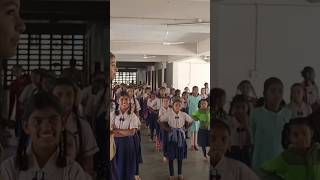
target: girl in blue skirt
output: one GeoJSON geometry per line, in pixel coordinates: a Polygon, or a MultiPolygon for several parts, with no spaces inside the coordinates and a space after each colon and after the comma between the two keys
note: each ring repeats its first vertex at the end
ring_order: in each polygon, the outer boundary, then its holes
{"type": "MultiPolygon", "coordinates": [[[[165,96],[163,99],[163,101],[161,109],[159,111],[159,117],[158,122],[160,125],[161,128],[161,123],[160,121],[161,117],[165,116],[171,109],[169,106],[170,102],[170,98],[169,96],[165,96]]],[[[166,145],[168,134],[162,127],[161,130],[163,134],[162,138],[163,148],[162,146],[163,154],[163,162],[166,162],[167,160],[166,155],[167,149],[166,145]]]]}
{"type": "Polygon", "coordinates": [[[132,113],[130,108],[130,104],[129,97],[127,92],[124,91],[120,93],[119,101],[119,105],[114,112],[110,113],[113,130],[114,138],[116,146],[116,152],[115,159],[117,166],[117,173],[119,176],[119,180],[134,180],[137,168],[137,159],[138,149],[136,137],[136,133],[139,126],[140,121],[136,114],[132,113]]]}
{"type": "Polygon", "coordinates": [[[151,142],[154,142],[154,137],[155,131],[157,128],[157,122],[158,114],[160,107],[160,99],[156,97],[156,96],[155,92],[152,92],[150,96],[150,97],[147,102],[148,110],[149,111],[147,120],[149,123],[150,132],[151,142]]]}
{"type": "Polygon", "coordinates": [[[181,107],[181,99],[176,98],[178,99],[174,99],[172,109],[163,116],[160,117],[161,127],[166,130],[168,134],[168,138],[166,144],[166,156],[169,161],[169,165],[170,179],[174,179],[174,168],[173,163],[175,159],[177,159],[178,165],[178,179],[183,179],[182,172],[182,160],[186,158],[187,158],[187,145],[185,135],[183,128],[184,128],[185,124],[188,124],[187,127],[191,126],[193,121],[192,118],[185,113],[180,111],[181,107]]]}

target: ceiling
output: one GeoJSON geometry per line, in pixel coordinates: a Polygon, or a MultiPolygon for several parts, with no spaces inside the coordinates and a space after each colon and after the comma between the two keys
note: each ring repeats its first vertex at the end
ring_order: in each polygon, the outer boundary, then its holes
{"type": "Polygon", "coordinates": [[[109,3],[104,0],[28,0],[26,1],[22,1],[21,10],[22,17],[28,22],[31,20],[39,20],[43,22],[47,21],[51,22],[68,21],[75,21],[80,22],[95,21],[108,22],[109,3]]]}
{"type": "Polygon", "coordinates": [[[176,61],[190,57],[197,56],[210,56],[210,0],[151,0],[111,0],[110,5],[110,40],[111,50],[117,57],[118,61],[123,62],[165,62],[176,61]]]}

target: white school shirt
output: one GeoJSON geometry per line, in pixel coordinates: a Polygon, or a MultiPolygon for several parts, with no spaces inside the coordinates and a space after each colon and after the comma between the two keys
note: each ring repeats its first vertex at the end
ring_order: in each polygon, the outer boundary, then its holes
{"type": "Polygon", "coordinates": [[[138,129],[139,127],[140,121],[138,117],[134,113],[128,114],[126,111],[124,114],[120,111],[119,110],[119,115],[116,115],[115,111],[110,114],[111,118],[111,124],[114,126],[118,129],[138,129]]]}
{"type": "Polygon", "coordinates": [[[159,112],[158,116],[160,121],[164,119],[161,119],[161,117],[166,115],[171,109],[169,106],[166,110],[164,107],[160,107],[162,108],[159,110],[159,112]]]}
{"type": "MultiPolygon", "coordinates": [[[[223,157],[218,163],[216,166],[217,167],[210,166],[210,176],[219,174],[221,176],[220,180],[260,180],[260,178],[247,166],[243,163],[239,161],[231,159],[232,158],[223,157]]],[[[215,178],[213,178],[213,180],[217,179],[215,178]]]]}
{"type": "Polygon", "coordinates": [[[86,174],[79,164],[75,161],[67,158],[67,166],[63,168],[57,167],[56,162],[59,152],[57,151],[50,157],[48,161],[41,169],[38,164],[34,154],[32,153],[31,146],[27,149],[27,153],[29,161],[28,166],[29,166],[28,170],[23,171],[19,171],[19,170],[15,168],[15,156],[9,158],[2,163],[0,173],[1,180],[32,180],[37,177],[36,180],[91,180],[92,178],[86,174]],[[42,178],[43,175],[43,179],[42,178]]]}
{"type": "Polygon", "coordinates": [[[153,109],[154,110],[159,110],[161,108],[160,103],[161,103],[159,98],[156,97],[153,101],[150,97],[150,99],[148,99],[147,106],[153,109]]]}
{"type": "Polygon", "coordinates": [[[140,105],[137,99],[135,98],[131,98],[130,103],[131,101],[131,106],[137,105],[135,107],[138,113],[141,109],[140,105]]]}
{"type": "Polygon", "coordinates": [[[171,109],[163,116],[161,116],[160,121],[161,122],[168,122],[168,123],[171,128],[183,128],[186,122],[192,123],[193,121],[193,119],[187,114],[183,112],[179,111],[179,113],[177,114],[171,109]]]}
{"type": "Polygon", "coordinates": [[[76,137],[76,144],[78,154],[79,152],[85,157],[93,155],[97,152],[99,151],[96,140],[91,127],[87,121],[83,119],[80,118],[81,133],[82,143],[82,149],[83,150],[79,151],[80,145],[80,138],[75,115],[72,113],[69,117],[66,124],[66,129],[72,132],[76,137]]]}
{"type": "MultiPolygon", "coordinates": [[[[250,131],[249,129],[249,133],[246,131],[239,132],[237,129],[240,127],[240,124],[237,119],[233,117],[229,117],[230,120],[229,121],[231,133],[231,145],[234,146],[240,146],[249,145],[251,144],[251,140],[250,131]]],[[[250,126],[247,128],[250,129],[250,126]]]]}
{"type": "Polygon", "coordinates": [[[287,105],[287,108],[291,110],[292,114],[292,118],[301,117],[306,117],[312,113],[312,109],[311,106],[305,103],[304,102],[300,108],[297,104],[293,103],[291,103],[287,105]]]}

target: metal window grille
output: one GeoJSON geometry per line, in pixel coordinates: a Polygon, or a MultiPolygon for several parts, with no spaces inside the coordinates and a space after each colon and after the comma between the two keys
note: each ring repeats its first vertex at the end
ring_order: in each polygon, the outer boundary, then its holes
{"type": "Polygon", "coordinates": [[[12,67],[17,64],[22,65],[23,68],[29,75],[32,70],[42,68],[54,72],[58,76],[60,75],[63,69],[70,67],[68,62],[72,59],[75,59],[77,64],[77,69],[83,70],[85,62],[85,35],[80,33],[76,34],[65,34],[52,33],[48,34],[21,34],[19,44],[18,46],[16,56],[8,60],[5,69],[4,75],[5,85],[9,86],[15,78],[12,73],[12,67]]]}
{"type": "Polygon", "coordinates": [[[116,79],[115,77],[114,82],[127,84],[131,84],[133,82],[135,85],[137,82],[137,72],[130,72],[124,71],[120,71],[116,73],[116,79]]]}

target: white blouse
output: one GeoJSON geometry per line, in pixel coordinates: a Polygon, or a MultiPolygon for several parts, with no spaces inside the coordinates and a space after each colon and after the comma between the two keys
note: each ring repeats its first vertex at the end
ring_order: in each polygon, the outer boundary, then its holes
{"type": "Polygon", "coordinates": [[[138,129],[139,127],[140,121],[136,114],[132,113],[129,115],[126,111],[123,115],[120,110],[119,115],[116,115],[115,112],[113,112],[110,114],[111,118],[111,124],[115,126],[118,129],[138,129]]]}
{"type": "Polygon", "coordinates": [[[193,119],[187,114],[183,112],[179,111],[179,112],[177,115],[171,108],[166,114],[160,117],[160,122],[168,122],[169,126],[173,128],[180,128],[184,127],[185,123],[185,122],[192,123],[193,121],[193,119]]]}
{"type": "Polygon", "coordinates": [[[153,109],[154,110],[159,110],[161,107],[161,103],[159,98],[155,98],[154,100],[150,99],[148,99],[147,106],[153,109]]]}
{"type": "Polygon", "coordinates": [[[57,151],[53,154],[43,168],[40,168],[38,164],[35,156],[30,148],[28,148],[27,153],[29,161],[28,166],[29,166],[28,170],[22,171],[16,169],[15,164],[15,156],[12,157],[4,161],[1,165],[1,173],[0,177],[3,178],[0,180],[34,180],[32,179],[39,180],[76,180],[74,179],[81,180],[91,180],[91,177],[86,174],[78,163],[68,158],[67,167],[61,168],[56,165],[56,161],[58,157],[59,152],[57,151]]]}
{"type": "Polygon", "coordinates": [[[216,166],[216,167],[211,166],[210,169],[210,177],[214,177],[211,179],[215,180],[217,176],[220,176],[220,180],[259,180],[260,178],[247,166],[243,163],[239,161],[235,160],[225,157],[223,157],[218,163],[216,166]]]}

